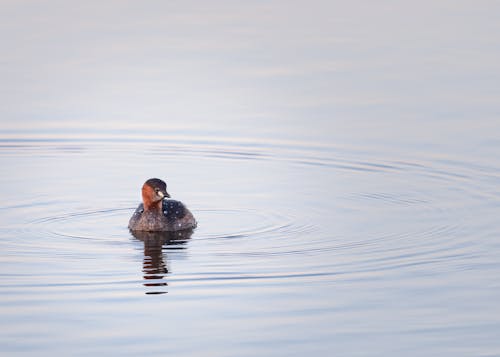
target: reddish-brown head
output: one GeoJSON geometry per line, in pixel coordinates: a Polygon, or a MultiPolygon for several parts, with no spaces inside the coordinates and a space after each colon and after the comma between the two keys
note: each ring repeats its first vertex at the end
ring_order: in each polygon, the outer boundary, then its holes
{"type": "Polygon", "coordinates": [[[170,196],[167,191],[167,187],[165,182],[161,180],[156,178],[152,178],[145,182],[142,188],[142,194],[143,202],[145,210],[154,209],[161,209],[162,205],[162,202],[165,197],[170,198],[170,196]]]}

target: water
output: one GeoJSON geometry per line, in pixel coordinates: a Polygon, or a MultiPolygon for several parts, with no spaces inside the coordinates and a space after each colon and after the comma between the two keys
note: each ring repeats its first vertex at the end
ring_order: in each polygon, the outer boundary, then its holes
{"type": "Polygon", "coordinates": [[[109,1],[105,4],[1,3],[2,49],[0,131],[0,351],[6,355],[68,354],[217,356],[292,355],[409,355],[500,356],[500,261],[500,212],[499,69],[498,6],[490,2],[461,3],[451,2],[344,4],[333,2],[214,2],[209,9],[196,2],[142,4],[109,1]],[[166,179],[170,195],[188,205],[200,224],[193,232],[173,235],[132,235],[127,229],[128,220],[140,200],[140,186],[149,177],[166,179]]]}

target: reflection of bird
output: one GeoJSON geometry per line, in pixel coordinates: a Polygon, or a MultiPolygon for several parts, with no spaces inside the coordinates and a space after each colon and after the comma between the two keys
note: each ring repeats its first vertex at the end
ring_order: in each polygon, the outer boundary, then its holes
{"type": "MultiPolygon", "coordinates": [[[[143,241],[144,245],[144,250],[143,271],[145,280],[151,280],[150,282],[144,283],[144,286],[152,287],[167,286],[166,282],[162,280],[165,275],[168,274],[168,267],[163,255],[163,247],[169,245],[181,245],[186,243],[190,238],[193,232],[193,229],[174,232],[157,232],[135,231],[131,231],[131,234],[137,239],[143,241]]],[[[146,294],[160,294],[165,292],[149,292],[146,294]]],[[[186,249],[183,247],[179,249],[186,249]]]]}
{"type": "Polygon", "coordinates": [[[153,178],[146,181],[142,188],[142,195],[143,203],[140,204],[130,219],[128,228],[134,231],[176,231],[195,228],[197,223],[193,215],[182,202],[169,199],[164,201],[164,198],[171,198],[166,189],[167,187],[165,182],[157,178],[153,178]]]}

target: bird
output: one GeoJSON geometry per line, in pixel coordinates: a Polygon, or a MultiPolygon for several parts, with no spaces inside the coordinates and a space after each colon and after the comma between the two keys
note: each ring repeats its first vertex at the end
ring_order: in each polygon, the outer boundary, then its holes
{"type": "Polygon", "coordinates": [[[163,180],[156,178],[150,178],[142,185],[142,197],[143,203],[139,204],[129,221],[128,228],[132,231],[165,232],[177,231],[196,228],[197,222],[192,213],[182,202],[172,199],[167,190],[167,185],[163,180]]]}

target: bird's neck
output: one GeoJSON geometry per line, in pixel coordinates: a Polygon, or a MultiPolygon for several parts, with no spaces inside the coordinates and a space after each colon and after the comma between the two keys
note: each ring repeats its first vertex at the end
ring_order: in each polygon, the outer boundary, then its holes
{"type": "Polygon", "coordinates": [[[162,200],[154,202],[146,200],[143,201],[144,209],[146,211],[157,211],[161,212],[162,208],[162,200]]]}

